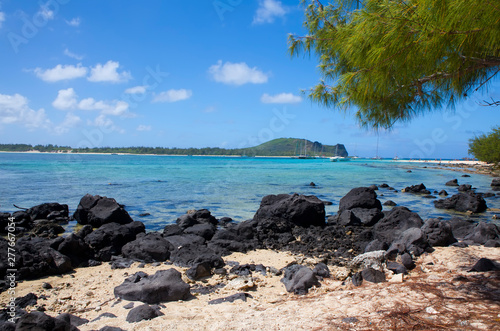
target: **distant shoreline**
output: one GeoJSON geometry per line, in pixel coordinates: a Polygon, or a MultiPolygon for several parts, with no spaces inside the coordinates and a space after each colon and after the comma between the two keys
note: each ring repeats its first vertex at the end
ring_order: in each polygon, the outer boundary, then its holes
{"type": "MultiPolygon", "coordinates": [[[[94,152],[75,152],[67,151],[43,152],[35,150],[29,151],[0,151],[0,153],[13,153],[36,154],[51,154],[84,155],[138,155],[161,156],[197,157],[230,157],[253,158],[297,158],[294,156],[262,155],[252,156],[248,156],[236,154],[232,155],[211,155],[195,154],[191,155],[185,154],[159,154],[137,153],[114,153],[104,152],[100,153],[94,152]]],[[[395,160],[388,158],[381,158],[380,161],[390,161],[412,163],[423,163],[444,164],[453,165],[451,164],[464,165],[493,166],[494,165],[483,161],[471,160],[443,159],[400,159],[395,160]]],[[[359,157],[358,160],[368,160],[377,161],[368,157],[359,157]]],[[[320,159],[329,159],[328,155],[327,157],[317,158],[320,159]]]]}

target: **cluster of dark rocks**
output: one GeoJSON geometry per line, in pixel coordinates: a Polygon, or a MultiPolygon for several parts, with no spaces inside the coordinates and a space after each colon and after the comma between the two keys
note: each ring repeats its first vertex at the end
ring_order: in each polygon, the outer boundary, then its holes
{"type": "MultiPolygon", "coordinates": [[[[293,194],[268,195],[263,198],[260,207],[252,219],[237,224],[227,217],[217,219],[206,209],[192,211],[179,217],[174,224],[166,225],[162,232],[146,232],[144,224],[133,220],[121,205],[111,198],[87,195],[82,198],[73,216],[68,215],[68,206],[55,203],[44,204],[10,214],[0,213],[0,231],[6,231],[5,225],[13,216],[19,238],[16,243],[16,265],[18,280],[34,279],[49,275],[63,274],[77,267],[95,266],[103,262],[110,262],[113,268],[125,268],[133,262],[173,264],[187,269],[186,276],[193,281],[227,272],[224,256],[236,252],[245,252],[256,249],[285,250],[318,258],[322,261],[311,268],[294,263],[281,270],[260,265],[234,265],[229,272],[251,281],[251,274],[257,272],[283,274],[282,281],[289,292],[304,294],[313,286],[319,286],[322,279],[330,276],[326,263],[352,267],[351,278],[355,285],[365,280],[374,282],[385,281],[382,265],[396,273],[405,273],[414,267],[415,258],[437,246],[455,246],[480,245],[500,247],[500,230],[494,223],[476,223],[456,217],[447,220],[431,218],[424,221],[419,215],[405,207],[392,204],[390,210],[384,210],[376,194],[377,186],[354,188],[340,200],[338,214],[325,217],[325,203],[316,197],[293,194]],[[57,236],[62,232],[56,227],[73,219],[83,226],[79,231],[65,236],[57,236]]],[[[130,321],[136,321],[141,315],[156,317],[159,311],[155,305],[168,301],[185,300],[191,297],[192,287],[183,281],[180,273],[174,269],[166,269],[151,275],[141,272],[132,275],[113,291],[117,298],[133,301],[142,301],[145,305],[134,308],[130,321]]],[[[435,201],[436,207],[478,213],[487,209],[482,194],[476,193],[470,188],[445,199],[435,201]]],[[[407,187],[405,193],[429,194],[424,184],[407,187]]],[[[221,302],[248,298],[249,293],[239,293],[233,297],[223,298],[221,302]]],[[[56,328],[68,318],[51,318],[46,322],[56,328]]],[[[19,312],[19,323],[32,323],[25,312],[19,312]]],[[[8,267],[4,261],[0,261],[0,277],[4,279],[8,267]]],[[[0,238],[0,249],[7,251],[7,240],[0,238]]],[[[37,313],[31,319],[37,320],[47,318],[37,313]]],[[[390,188],[386,183],[379,188],[390,188]]]]}

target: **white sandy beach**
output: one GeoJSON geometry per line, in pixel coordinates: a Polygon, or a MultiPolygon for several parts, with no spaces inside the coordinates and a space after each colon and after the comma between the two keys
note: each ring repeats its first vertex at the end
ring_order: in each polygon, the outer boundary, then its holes
{"type": "MultiPolygon", "coordinates": [[[[135,323],[125,322],[128,310],[123,307],[130,301],[116,299],[112,291],[127,277],[138,271],[143,271],[149,274],[173,267],[164,265],[138,268],[138,262],[128,269],[112,270],[107,263],[97,267],[77,269],[75,273],[22,282],[17,286],[17,296],[23,296],[31,292],[47,298],[38,300],[38,306],[43,306],[48,314],[54,316],[66,312],[91,320],[106,312],[114,314],[116,318],[105,318],[79,326],[80,330],[97,330],[105,326],[116,326],[128,330],[375,330],[395,329],[400,330],[420,329],[431,330],[435,329],[500,330],[500,281],[498,272],[476,273],[467,272],[479,258],[484,257],[500,262],[500,248],[488,248],[477,246],[465,248],[448,247],[436,249],[435,253],[422,255],[417,262],[417,267],[401,280],[396,275],[391,281],[377,284],[365,282],[359,287],[354,287],[348,279],[343,283],[347,275],[345,268],[329,266],[333,277],[321,282],[322,286],[311,290],[306,296],[297,296],[286,292],[279,276],[253,274],[255,287],[247,291],[253,298],[215,305],[208,305],[208,301],[241,292],[226,286],[210,294],[198,295],[191,300],[165,303],[161,311],[165,314],[152,320],[135,323]],[[44,282],[50,283],[54,289],[46,290],[41,287],[44,282]]],[[[303,258],[286,253],[260,250],[246,254],[236,253],[226,257],[224,261],[237,261],[241,263],[259,263],[280,268],[297,259],[307,264],[303,258]]],[[[214,276],[197,283],[201,285],[213,285],[227,281],[226,276],[214,276]]],[[[8,299],[6,292],[0,294],[0,302],[5,305],[8,299]]],[[[143,303],[134,302],[135,307],[143,303]]]]}

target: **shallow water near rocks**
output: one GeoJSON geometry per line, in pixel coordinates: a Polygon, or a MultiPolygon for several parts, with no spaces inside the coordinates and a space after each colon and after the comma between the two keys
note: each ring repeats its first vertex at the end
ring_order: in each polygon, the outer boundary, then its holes
{"type": "MultiPolygon", "coordinates": [[[[400,191],[407,186],[423,183],[432,192],[444,189],[451,195],[457,193],[457,188],[444,186],[447,181],[457,177],[459,184],[470,184],[480,192],[491,192],[491,177],[474,173],[469,177],[461,177],[461,172],[439,169],[429,164],[419,164],[386,160],[375,160],[359,159],[348,162],[335,163],[325,159],[258,158],[132,155],[43,154],[16,153],[0,153],[0,180],[2,188],[0,198],[0,212],[12,212],[17,210],[13,205],[27,208],[46,202],[68,203],[71,213],[75,210],[81,197],[87,193],[111,197],[123,204],[134,220],[143,221],[149,231],[161,230],[164,225],[172,223],[188,210],[207,208],[218,218],[228,216],[239,222],[251,218],[259,207],[262,197],[269,194],[292,193],[315,195],[323,200],[333,202],[326,209],[327,215],[337,213],[339,201],[351,188],[386,183],[397,191],[381,188],[377,192],[382,203],[391,200],[420,214],[423,219],[440,216],[446,219],[456,216],[496,222],[492,217],[495,211],[488,211],[479,215],[470,216],[434,208],[433,200],[400,191]],[[151,215],[141,217],[144,212],[151,215]],[[312,181],[317,186],[309,186],[312,181]]],[[[500,198],[497,196],[485,199],[489,208],[500,208],[500,198]]]]}

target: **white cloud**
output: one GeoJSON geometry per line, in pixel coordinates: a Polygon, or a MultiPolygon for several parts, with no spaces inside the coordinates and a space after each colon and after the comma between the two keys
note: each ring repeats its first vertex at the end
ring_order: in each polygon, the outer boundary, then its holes
{"type": "Polygon", "coordinates": [[[192,92],[191,90],[181,89],[178,90],[172,89],[171,90],[165,91],[158,94],[154,96],[152,102],[175,102],[184,100],[188,99],[192,96],[192,92]]]}
{"type": "Polygon", "coordinates": [[[23,125],[29,129],[41,128],[50,129],[51,123],[47,117],[44,109],[40,109],[36,111],[28,107],[28,99],[20,94],[8,95],[0,94],[0,124],[9,124],[18,123],[23,125]]]}
{"type": "Polygon", "coordinates": [[[88,70],[85,66],[84,68],[80,63],[75,66],[73,65],[63,65],[59,64],[55,67],[51,69],[44,70],[40,68],[34,69],[35,74],[41,79],[48,82],[54,82],[62,80],[68,80],[82,77],[86,76],[88,70]]]}
{"type": "Polygon", "coordinates": [[[258,84],[267,82],[268,78],[266,74],[259,70],[255,67],[251,68],[244,62],[240,63],[235,63],[227,62],[223,64],[220,59],[217,64],[213,65],[209,68],[209,72],[212,76],[215,81],[227,84],[236,85],[242,85],[248,83],[258,84]]]}
{"type": "Polygon", "coordinates": [[[71,52],[66,48],[64,51],[64,55],[69,56],[67,57],[73,58],[77,60],[81,60],[85,57],[83,55],[79,55],[71,52]]]}
{"type": "Polygon", "coordinates": [[[80,117],[72,113],[68,113],[62,123],[55,127],[54,130],[55,133],[60,135],[69,132],[71,128],[75,127],[77,125],[82,122],[82,121],[80,117]]]}
{"type": "Polygon", "coordinates": [[[279,1],[273,0],[259,0],[259,6],[257,10],[253,20],[253,24],[258,24],[273,23],[276,17],[284,17],[289,10],[279,1]]]}
{"type": "Polygon", "coordinates": [[[56,98],[52,103],[53,107],[57,109],[63,110],[67,110],[74,109],[77,107],[77,96],[73,88],[69,88],[64,90],[59,90],[56,98]]]}
{"type": "Polygon", "coordinates": [[[302,98],[291,93],[284,93],[278,94],[273,96],[266,93],[264,94],[263,94],[261,98],[261,102],[266,103],[276,103],[280,104],[293,103],[298,103],[302,101],[302,98]]]}
{"type": "Polygon", "coordinates": [[[136,87],[127,88],[125,91],[126,94],[143,94],[145,93],[148,86],[134,86],[136,87]]]}
{"type": "Polygon", "coordinates": [[[39,12],[38,10],[38,15],[40,15],[46,20],[50,20],[54,19],[54,13],[53,11],[48,9],[48,6],[44,5],[45,6],[41,6],[39,12]]]}
{"type": "Polygon", "coordinates": [[[5,20],[5,14],[4,12],[0,12],[0,29],[2,26],[2,24],[5,20]]]}
{"type": "Polygon", "coordinates": [[[148,125],[139,125],[136,130],[139,131],[151,131],[152,129],[152,127],[148,125]]]}
{"type": "Polygon", "coordinates": [[[105,115],[101,114],[92,121],[88,121],[87,124],[90,125],[98,127],[105,132],[110,132],[114,131],[120,133],[125,133],[125,130],[116,126],[113,121],[106,117],[105,115]]]}
{"type": "Polygon", "coordinates": [[[87,98],[81,100],[78,104],[78,109],[83,110],[98,110],[102,112],[100,113],[104,115],[123,116],[129,117],[132,115],[128,112],[129,104],[123,101],[117,101],[115,100],[110,102],[104,101],[97,101],[92,98],[87,98]]]}
{"type": "Polygon", "coordinates": [[[132,78],[130,72],[124,71],[118,74],[117,70],[119,67],[119,62],[110,61],[103,65],[99,63],[94,67],[91,68],[91,73],[87,80],[94,82],[112,82],[114,83],[125,82],[132,78]]]}
{"type": "Polygon", "coordinates": [[[104,101],[100,100],[96,100],[92,97],[79,100],[78,102],[78,96],[72,87],[64,90],[59,90],[56,98],[52,104],[55,108],[62,110],[73,110],[96,111],[100,111],[102,115],[108,115],[124,117],[134,117],[134,114],[128,111],[130,105],[126,102],[121,100],[104,101]]]}
{"type": "Polygon", "coordinates": [[[76,17],[69,21],[65,20],[66,23],[70,26],[77,27],[79,26],[81,22],[80,18],[76,17]]]}

